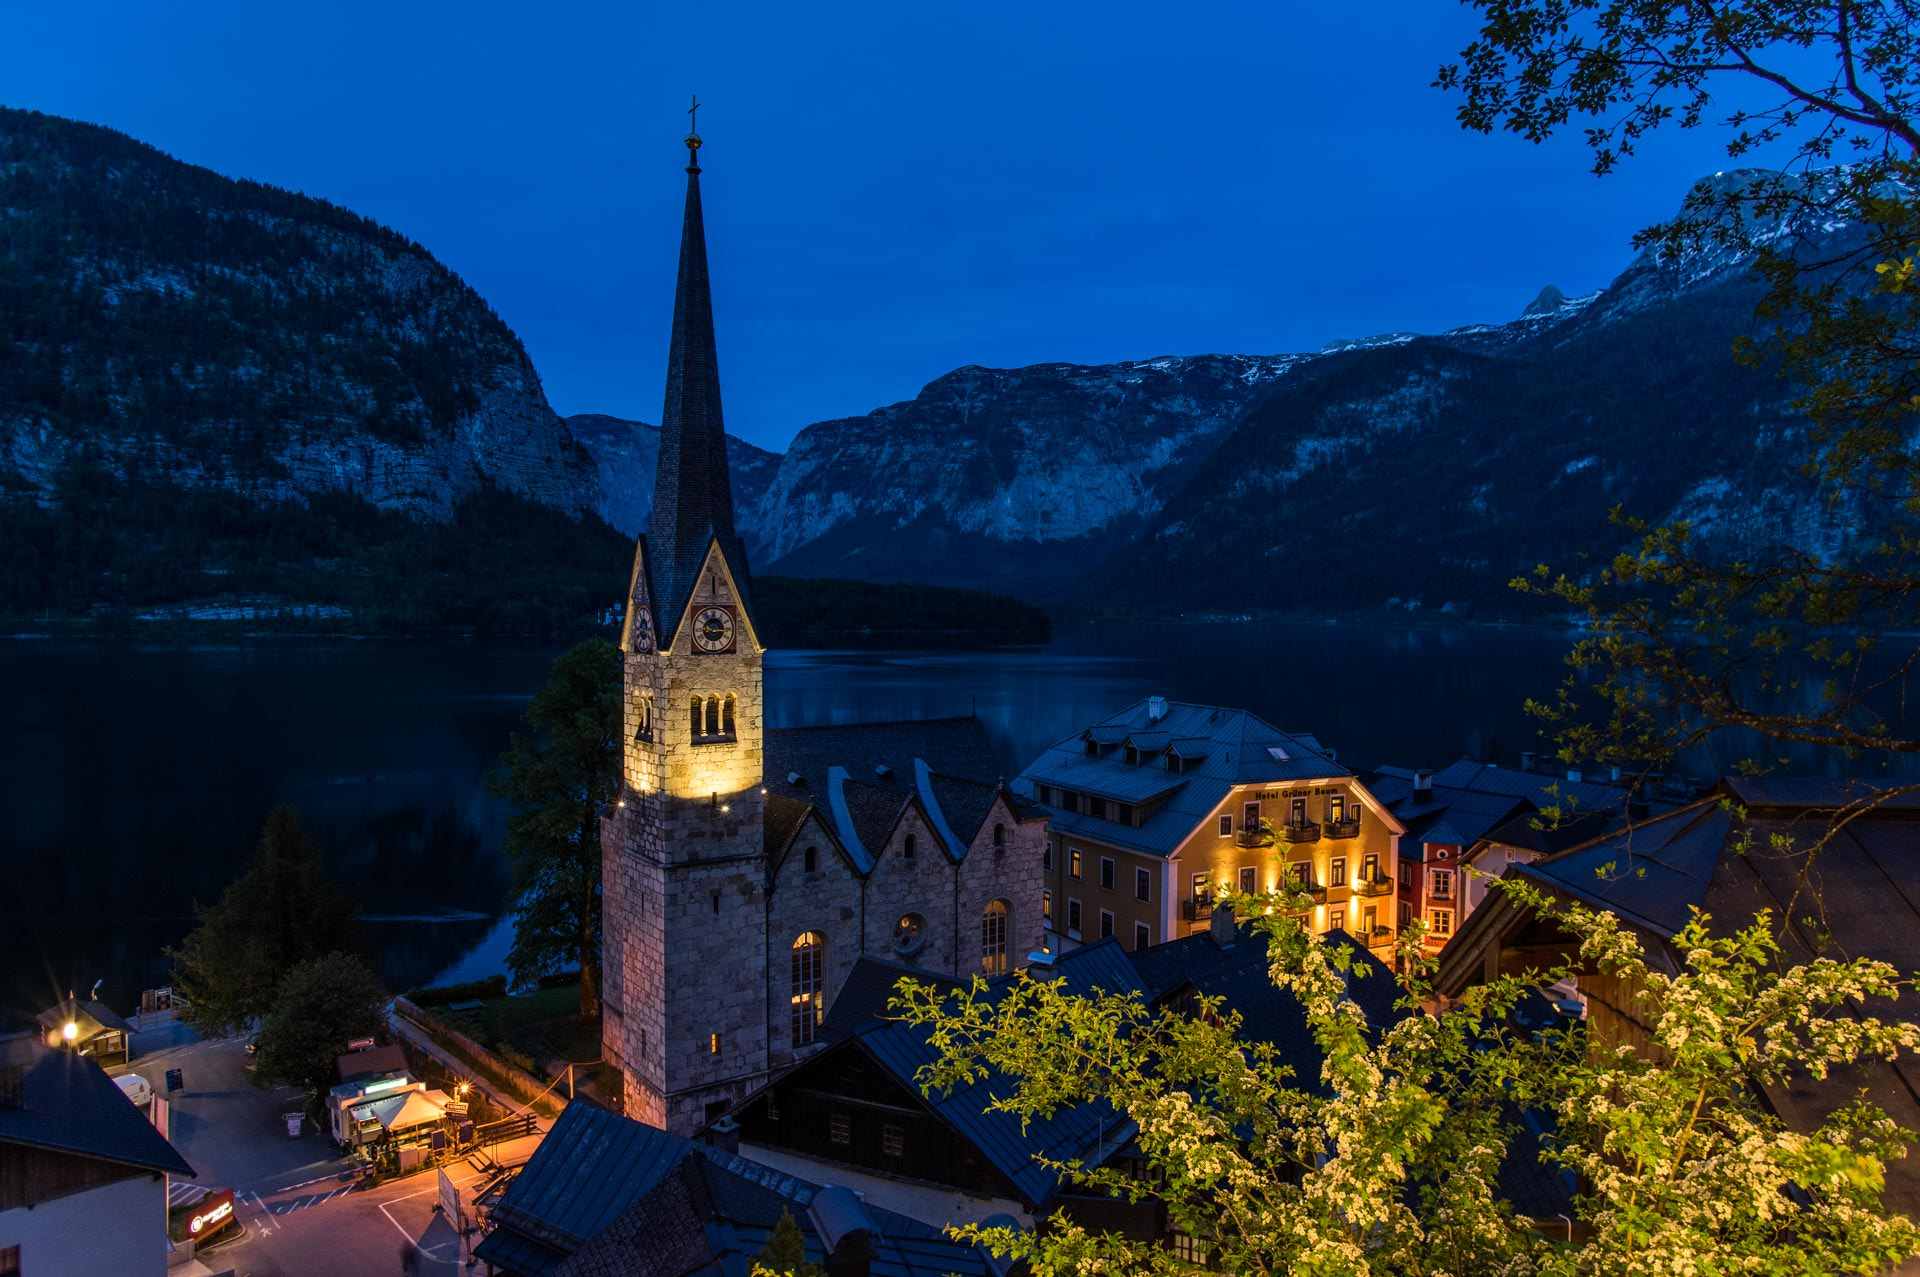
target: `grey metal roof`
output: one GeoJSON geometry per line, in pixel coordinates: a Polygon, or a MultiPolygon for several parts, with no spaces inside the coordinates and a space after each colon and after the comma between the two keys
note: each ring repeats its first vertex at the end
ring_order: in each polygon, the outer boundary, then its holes
{"type": "MultiPolygon", "coordinates": [[[[1057,1190],[1059,1177],[1034,1159],[1041,1155],[1064,1161],[1083,1157],[1093,1164],[1116,1151],[1133,1135],[1133,1124],[1102,1101],[1057,1110],[1050,1116],[1036,1115],[1024,1126],[1013,1113],[984,1110],[992,1099],[1012,1095],[1015,1083],[991,1070],[986,1075],[947,1094],[924,1097],[930,1109],[972,1144],[1034,1210],[1042,1207],[1057,1190]]],[[[1029,976],[1041,981],[1063,980],[1069,993],[1083,994],[1095,988],[1111,993],[1141,995],[1140,981],[1117,943],[1110,938],[1064,955],[1051,969],[1029,969],[1029,976]]],[[[921,1068],[939,1058],[925,1028],[902,1023],[874,1022],[854,1033],[843,1047],[864,1051],[911,1093],[920,1094],[916,1076],[921,1068]]],[[[994,981],[989,997],[1001,996],[1017,977],[994,981]]]]}
{"type": "MultiPolygon", "coordinates": [[[[744,1159],[690,1157],[553,1273],[555,1277],[746,1277],[764,1249],[783,1212],[791,1214],[800,1229],[807,1258],[825,1268],[825,1252],[809,1204],[845,1190],[823,1190],[802,1181],[789,1181],[784,1192],[730,1170],[744,1159]]],[[[987,1259],[976,1247],[947,1238],[940,1228],[861,1202],[848,1207],[872,1244],[871,1277],[943,1277],[948,1273],[988,1277],[987,1259]]]]}
{"type": "Polygon", "coordinates": [[[1281,731],[1248,711],[1179,702],[1169,703],[1163,716],[1150,719],[1150,702],[1143,699],[1094,725],[1124,727],[1132,738],[1144,733],[1165,734],[1169,747],[1176,741],[1208,741],[1205,757],[1188,761],[1177,774],[1166,771],[1162,755],[1144,755],[1138,764],[1128,764],[1121,755],[1087,756],[1083,732],[1049,746],[1011,786],[1022,798],[1033,799],[1038,782],[1136,805],[1159,801],[1159,809],[1138,828],[1048,807],[1053,830],[1152,854],[1169,855],[1178,848],[1200,822],[1210,817],[1234,786],[1353,776],[1352,771],[1331,759],[1306,738],[1281,731]]]}
{"type": "Polygon", "coordinates": [[[833,1000],[820,1027],[819,1036],[823,1041],[833,1041],[864,1028],[869,1024],[890,1018],[888,1007],[898,982],[904,977],[939,986],[950,993],[969,982],[949,976],[864,953],[857,958],[833,1000]]]}
{"type": "Polygon", "coordinates": [[[22,1078],[22,1104],[18,1107],[0,1106],[0,1144],[26,1145],[142,1169],[191,1177],[197,1173],[92,1058],[73,1052],[55,1049],[28,1066],[22,1078]]]}
{"type": "Polygon", "coordinates": [[[1526,865],[1516,865],[1512,872],[1549,884],[1672,936],[1687,924],[1693,908],[1706,908],[1708,892],[1734,820],[1716,801],[1706,800],[1633,826],[1593,842],[1526,865]]]}
{"type": "Polygon", "coordinates": [[[476,1249],[478,1257],[529,1277],[538,1277],[547,1269],[524,1267],[545,1254],[548,1262],[573,1252],[657,1183],[694,1147],[689,1141],[620,1116],[583,1100],[571,1101],[493,1209],[494,1228],[476,1249]],[[507,1263],[508,1251],[520,1256],[518,1268],[507,1263]],[[532,1248],[516,1243],[515,1237],[536,1243],[532,1248]]]}

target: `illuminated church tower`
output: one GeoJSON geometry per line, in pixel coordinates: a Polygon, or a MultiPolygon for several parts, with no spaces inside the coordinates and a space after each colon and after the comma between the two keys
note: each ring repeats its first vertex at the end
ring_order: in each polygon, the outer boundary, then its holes
{"type": "Polygon", "coordinates": [[[605,1053],[623,1072],[628,1116],[684,1134],[766,1076],[769,1058],[766,929],[767,863],[763,840],[762,652],[752,604],[748,564],[734,525],[704,239],[696,132],[688,137],[688,179],[653,513],[635,554],[621,645],[625,672],[625,757],[622,793],[602,825],[605,1053]]]}

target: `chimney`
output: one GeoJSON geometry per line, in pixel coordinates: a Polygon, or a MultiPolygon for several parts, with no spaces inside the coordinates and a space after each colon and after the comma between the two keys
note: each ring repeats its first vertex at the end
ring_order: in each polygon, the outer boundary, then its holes
{"type": "Polygon", "coordinates": [[[872,1222],[862,1203],[852,1190],[839,1186],[826,1186],[815,1194],[807,1208],[808,1219],[819,1238],[827,1257],[827,1271],[831,1277],[869,1277],[874,1253],[871,1237],[872,1222]]]}
{"type": "Polygon", "coordinates": [[[1523,751],[1520,755],[1520,769],[1522,773],[1530,773],[1534,772],[1535,753],[1531,751],[1523,751]]]}
{"type": "Polygon", "coordinates": [[[1413,779],[1413,792],[1417,795],[1430,795],[1432,790],[1432,781],[1433,773],[1427,769],[1420,769],[1415,772],[1413,779]]]}
{"type": "Polygon", "coordinates": [[[737,1154],[739,1149],[741,1125],[730,1115],[724,1115],[709,1128],[708,1143],[718,1151],[729,1154],[737,1154]]]}
{"type": "Polygon", "coordinates": [[[1238,928],[1231,901],[1219,901],[1213,907],[1210,919],[1210,937],[1218,947],[1224,949],[1232,947],[1238,940],[1238,928]]]}
{"type": "Polygon", "coordinates": [[[1167,702],[1164,697],[1155,696],[1148,698],[1148,724],[1156,723],[1164,719],[1167,713],[1167,702]]]}

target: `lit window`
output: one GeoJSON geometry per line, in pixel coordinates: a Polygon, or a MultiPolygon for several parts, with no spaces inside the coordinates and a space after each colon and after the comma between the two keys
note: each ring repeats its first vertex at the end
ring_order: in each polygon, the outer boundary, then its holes
{"type": "Polygon", "coordinates": [[[722,1034],[717,1032],[710,1035],[710,1054],[717,1056],[721,1054],[722,1048],[722,1034]]]}
{"type": "Polygon", "coordinates": [[[1330,910],[1329,923],[1329,932],[1342,931],[1345,927],[1345,911],[1341,909],[1330,910]]]}
{"type": "Polygon", "coordinates": [[[1170,1234],[1171,1246],[1176,1259],[1192,1265],[1203,1266],[1207,1263],[1207,1247],[1199,1240],[1183,1232],[1175,1231],[1170,1234]]]}
{"type": "Polygon", "coordinates": [[[1345,857],[1333,857],[1331,860],[1329,882],[1330,886],[1339,887],[1347,885],[1347,861],[1345,857]]]}
{"type": "Polygon", "coordinates": [[[1082,853],[1080,849],[1069,847],[1068,852],[1068,868],[1069,876],[1076,879],[1081,878],[1082,853]]]}
{"type": "Polygon", "coordinates": [[[1433,935],[1445,937],[1451,934],[1453,914],[1451,910],[1441,909],[1431,911],[1432,924],[1431,928],[1433,935]]]}
{"type": "Polygon", "coordinates": [[[1008,907],[1007,901],[997,900],[990,903],[983,912],[982,927],[982,965],[983,973],[990,976],[1004,974],[1007,968],[1006,942],[1008,907]]]}
{"type": "Polygon", "coordinates": [[[1053,920],[1052,893],[1050,889],[1042,889],[1042,914],[1043,924],[1051,928],[1053,920]]]}
{"type": "Polygon", "coordinates": [[[814,1041],[824,1014],[823,970],[826,938],[823,934],[809,931],[794,941],[791,957],[790,1014],[792,1042],[795,1047],[809,1044],[814,1041]]]}
{"type": "Polygon", "coordinates": [[[900,953],[909,954],[918,950],[923,943],[926,924],[925,918],[916,913],[909,913],[902,916],[896,923],[893,930],[893,947],[900,953]]]}

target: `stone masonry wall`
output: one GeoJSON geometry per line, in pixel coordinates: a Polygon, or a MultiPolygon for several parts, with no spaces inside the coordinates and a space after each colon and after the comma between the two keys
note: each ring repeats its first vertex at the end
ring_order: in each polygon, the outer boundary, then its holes
{"type": "Polygon", "coordinates": [[[828,938],[822,973],[825,1006],[830,1008],[862,948],[861,923],[864,885],[857,872],[815,813],[809,815],[775,873],[768,913],[769,1044],[772,1067],[782,1067],[795,1059],[791,1010],[792,948],[795,939],[810,930],[828,938]],[[805,848],[815,847],[816,872],[805,871],[805,848]]]}

